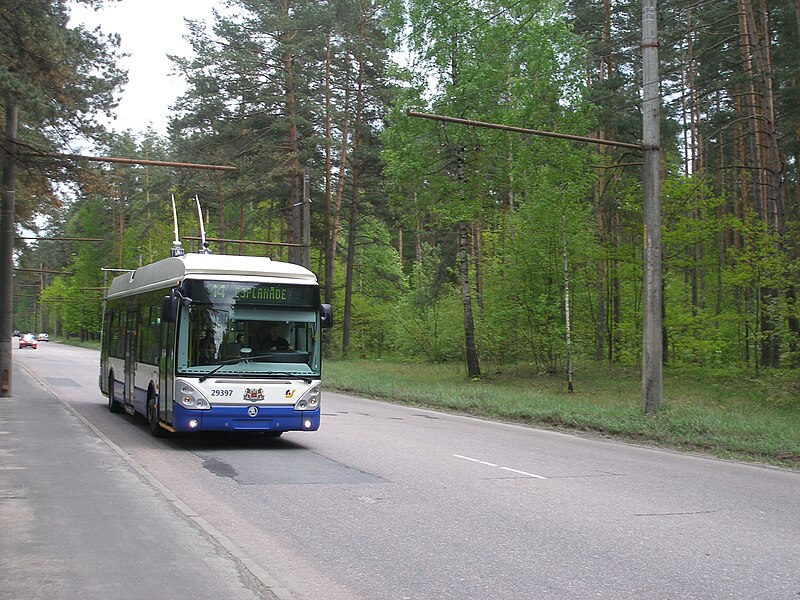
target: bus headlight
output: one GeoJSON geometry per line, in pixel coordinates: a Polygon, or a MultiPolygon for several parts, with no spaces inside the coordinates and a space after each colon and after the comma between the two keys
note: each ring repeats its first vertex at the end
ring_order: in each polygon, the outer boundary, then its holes
{"type": "Polygon", "coordinates": [[[321,386],[318,381],[316,384],[312,385],[294,405],[294,409],[299,411],[314,410],[319,408],[321,400],[321,386]]]}
{"type": "Polygon", "coordinates": [[[205,397],[205,396],[190,384],[179,379],[176,383],[176,401],[182,406],[187,409],[198,410],[207,410],[211,408],[209,401],[205,397]]]}

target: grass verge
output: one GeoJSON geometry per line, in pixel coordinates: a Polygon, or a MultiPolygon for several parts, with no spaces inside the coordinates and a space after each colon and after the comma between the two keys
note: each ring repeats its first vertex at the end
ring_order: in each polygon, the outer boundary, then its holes
{"type": "Polygon", "coordinates": [[[101,346],[99,340],[95,341],[90,340],[82,341],[77,338],[53,338],[53,340],[63,344],[68,345],[86,348],[99,351],[101,346]]]}
{"type": "Polygon", "coordinates": [[[491,370],[481,381],[469,382],[460,366],[377,361],[329,361],[323,370],[326,387],[378,399],[504,421],[606,436],[626,441],[701,453],[734,460],[765,463],[800,470],[800,383],[797,373],[771,373],[754,380],[745,373],[718,373],[688,370],[666,370],[664,374],[664,401],[657,415],[645,416],[642,411],[639,372],[631,369],[593,365],[580,369],[575,378],[575,393],[568,395],[563,377],[541,374],[524,365],[491,370]]]}

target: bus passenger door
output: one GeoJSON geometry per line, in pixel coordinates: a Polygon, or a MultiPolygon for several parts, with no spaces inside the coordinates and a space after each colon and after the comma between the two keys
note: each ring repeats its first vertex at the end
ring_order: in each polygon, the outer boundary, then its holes
{"type": "Polygon", "coordinates": [[[127,411],[132,414],[135,389],[135,378],[137,354],[138,328],[138,310],[128,310],[126,328],[127,337],[125,351],[125,371],[124,400],[125,406],[127,411]]]}
{"type": "Polygon", "coordinates": [[[175,323],[165,323],[162,318],[160,333],[159,374],[159,412],[160,420],[172,424],[173,414],[174,374],[175,365],[174,361],[175,333],[175,323]]]}

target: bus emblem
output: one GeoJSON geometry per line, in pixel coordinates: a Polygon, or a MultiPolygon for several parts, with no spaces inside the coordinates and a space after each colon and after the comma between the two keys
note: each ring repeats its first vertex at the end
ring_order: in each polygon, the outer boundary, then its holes
{"type": "Polygon", "coordinates": [[[297,390],[291,389],[287,389],[285,393],[285,398],[289,399],[291,398],[295,395],[295,391],[297,390]]]}
{"type": "Polygon", "coordinates": [[[259,412],[257,407],[255,406],[250,406],[247,411],[249,416],[251,417],[255,417],[258,413],[259,412]]]}
{"type": "Polygon", "coordinates": [[[248,401],[255,402],[260,400],[264,400],[264,393],[262,388],[245,388],[243,399],[248,401]]]}

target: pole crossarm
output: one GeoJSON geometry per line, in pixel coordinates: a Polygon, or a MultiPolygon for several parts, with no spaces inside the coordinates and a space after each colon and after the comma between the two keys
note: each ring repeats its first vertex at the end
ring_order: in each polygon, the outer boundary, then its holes
{"type": "Polygon", "coordinates": [[[456,123],[475,127],[479,127],[526,134],[567,140],[588,143],[633,149],[642,150],[642,145],[603,139],[530,129],[505,125],[439,115],[424,113],[408,110],[406,116],[428,119],[436,121],[456,123]]]}
{"type": "Polygon", "coordinates": [[[42,269],[33,269],[17,268],[13,268],[13,271],[23,272],[40,273],[54,274],[67,275],[74,275],[74,272],[68,271],[61,271],[42,269]]]}
{"type": "Polygon", "coordinates": [[[230,165],[216,165],[153,160],[124,158],[120,157],[98,157],[74,154],[27,152],[23,153],[19,153],[19,156],[38,158],[63,159],[77,161],[102,162],[150,166],[156,166],[180,168],[193,169],[199,169],[223,171],[237,171],[237,167],[230,165]]]}
{"type": "Polygon", "coordinates": [[[39,301],[40,304],[51,303],[74,302],[79,301],[101,301],[105,299],[103,297],[95,296],[85,296],[79,299],[66,297],[57,297],[41,299],[39,301]]]}
{"type": "Polygon", "coordinates": [[[52,241],[87,241],[98,242],[103,241],[103,238],[73,237],[48,237],[26,236],[16,236],[15,239],[22,240],[52,241]]]}
{"type": "Polygon", "coordinates": [[[406,110],[407,116],[458,124],[601,145],[632,149],[642,152],[643,162],[612,165],[611,168],[640,164],[643,170],[642,185],[644,191],[643,216],[645,235],[643,253],[643,315],[642,372],[643,406],[646,413],[653,414],[659,407],[663,398],[662,349],[662,339],[661,248],[660,195],[660,140],[659,117],[660,104],[658,68],[656,13],[656,0],[643,0],[643,68],[643,142],[637,144],[537,130],[406,110]]]}

